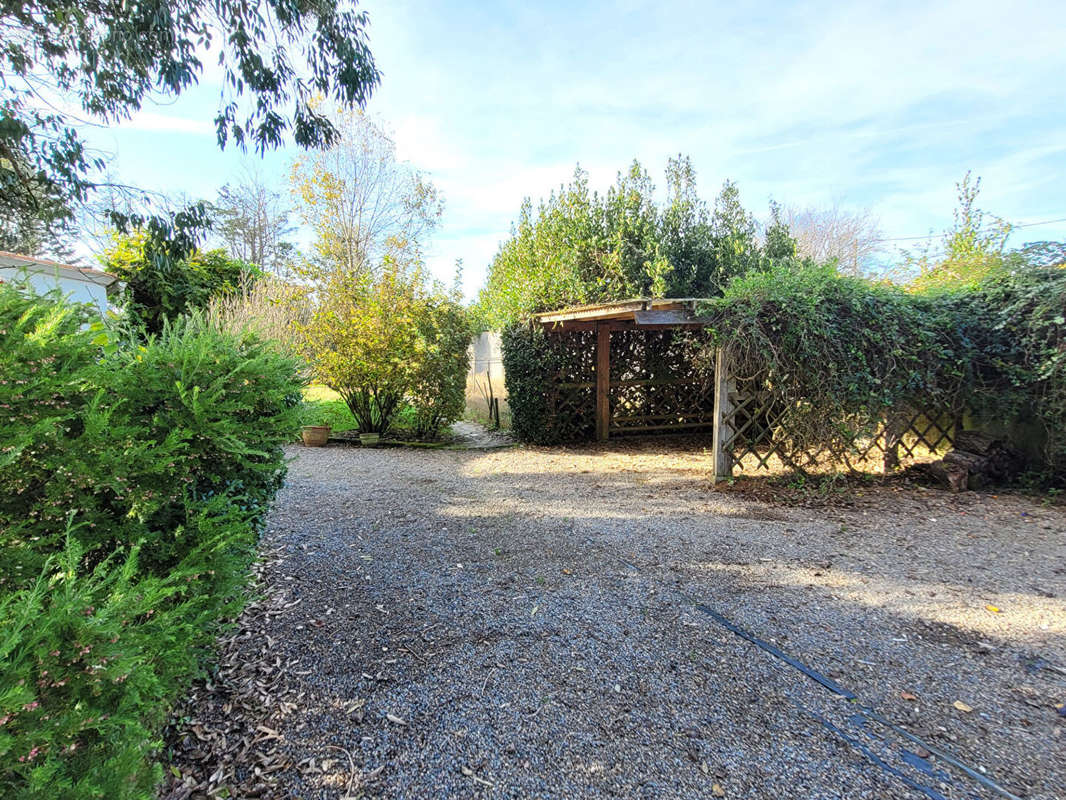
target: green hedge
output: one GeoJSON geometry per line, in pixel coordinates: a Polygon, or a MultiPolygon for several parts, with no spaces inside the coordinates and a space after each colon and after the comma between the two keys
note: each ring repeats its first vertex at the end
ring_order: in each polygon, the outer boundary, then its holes
{"type": "Polygon", "coordinates": [[[987,349],[988,371],[1000,376],[1001,390],[995,397],[981,392],[975,400],[975,405],[982,403],[1007,422],[1022,424],[1036,422],[1044,434],[1042,453],[1043,468],[1050,480],[1059,485],[1066,485],[1066,267],[1019,267],[1016,262],[1012,268],[992,276],[981,285],[976,305],[993,310],[989,336],[994,344],[987,349]]]}
{"type": "Polygon", "coordinates": [[[1050,481],[1061,482],[1066,471],[1066,440],[1061,433],[1066,419],[1066,338],[1063,316],[1066,305],[1066,269],[1032,267],[1016,258],[971,289],[910,294],[899,287],[841,276],[832,267],[787,263],[733,280],[723,297],[708,302],[703,311],[711,316],[718,341],[729,345],[737,375],[764,375],[786,416],[785,427],[798,447],[829,443],[845,449],[855,436],[871,432],[889,415],[927,409],[969,409],[978,423],[1006,428],[1035,418],[1042,429],[1042,457],[1036,466],[1050,481]]]}
{"type": "Polygon", "coordinates": [[[297,428],[300,384],[295,363],[252,338],[220,333],[202,320],[184,318],[143,343],[104,329],[91,310],[52,299],[28,299],[6,286],[0,289],[0,568],[0,796],[20,798],[149,798],[159,777],[158,736],[169,707],[202,665],[221,624],[239,609],[260,522],[285,473],[282,445],[292,439],[297,428]]]}
{"type": "MultiPolygon", "coordinates": [[[[715,338],[698,359],[708,369],[714,362],[714,344],[728,344],[737,376],[761,376],[775,397],[792,445],[798,449],[827,445],[845,453],[856,438],[873,432],[889,417],[930,409],[969,410],[978,424],[1014,434],[1029,426],[1020,445],[1038,452],[1034,470],[1049,484],[1066,482],[1066,268],[1032,266],[1018,253],[976,285],[950,291],[909,292],[897,286],[841,275],[832,267],[791,260],[733,279],[722,297],[708,301],[700,311],[711,318],[715,338]]],[[[523,441],[552,445],[560,440],[558,424],[547,401],[554,375],[564,368],[562,351],[538,328],[516,323],[502,331],[503,357],[514,434],[523,441]]]]}
{"type": "Polygon", "coordinates": [[[512,421],[511,429],[514,436],[521,441],[543,445],[558,444],[561,439],[558,422],[552,410],[548,396],[555,375],[562,366],[559,362],[563,355],[541,328],[522,323],[514,323],[505,328],[501,335],[502,359],[508,400],[512,421]]]}
{"type": "Polygon", "coordinates": [[[829,442],[845,449],[854,435],[871,432],[895,409],[953,408],[969,393],[974,353],[960,327],[961,318],[952,304],[912,296],[899,288],[839,275],[833,267],[786,263],[733,280],[723,296],[707,303],[701,312],[710,316],[718,341],[729,345],[734,374],[745,376],[763,375],[786,417],[785,426],[794,444],[801,449],[829,442]]]}

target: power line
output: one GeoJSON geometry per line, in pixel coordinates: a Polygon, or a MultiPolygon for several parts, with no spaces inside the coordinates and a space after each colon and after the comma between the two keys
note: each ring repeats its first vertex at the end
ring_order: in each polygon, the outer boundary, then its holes
{"type": "MultiPolygon", "coordinates": [[[[942,237],[945,233],[933,233],[928,235],[885,238],[874,240],[877,243],[882,243],[904,241],[915,241],[932,239],[942,237]]],[[[1010,231],[1018,229],[1045,225],[1066,222],[1066,217],[1027,223],[1015,224],[1008,223],[1010,231]]],[[[989,232],[994,229],[989,228],[981,231],[981,233],[989,232]]]]}

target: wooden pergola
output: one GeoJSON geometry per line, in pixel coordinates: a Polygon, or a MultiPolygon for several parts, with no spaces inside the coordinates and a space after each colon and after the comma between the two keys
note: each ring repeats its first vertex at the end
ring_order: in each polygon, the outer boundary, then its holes
{"type": "MultiPolygon", "coordinates": [[[[708,321],[697,314],[696,307],[703,298],[666,298],[662,299],[638,299],[569,308],[537,315],[535,322],[554,332],[579,331],[596,331],[595,372],[595,425],[597,441],[606,441],[609,436],[611,417],[610,393],[611,387],[611,332],[641,330],[655,331],[704,328],[708,321]]],[[[658,428],[678,428],[684,425],[659,425],[658,428]]]]}

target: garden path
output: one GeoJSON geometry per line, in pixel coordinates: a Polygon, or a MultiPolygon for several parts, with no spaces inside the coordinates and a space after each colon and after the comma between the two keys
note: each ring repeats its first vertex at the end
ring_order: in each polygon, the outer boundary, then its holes
{"type": "Polygon", "coordinates": [[[709,458],[700,445],[671,442],[552,449],[518,448],[484,451],[294,447],[296,457],[265,534],[264,600],[249,611],[236,635],[223,644],[221,673],[191,696],[185,725],[170,735],[176,751],[170,797],[200,796],[207,787],[226,785],[231,796],[291,797],[680,798],[992,798],[995,792],[933,754],[943,748],[1020,797],[1066,797],[1066,721],[1055,707],[1066,700],[1066,513],[1021,498],[889,489],[867,490],[848,508],[787,508],[754,502],[708,483],[709,458]],[[927,744],[908,742],[798,670],[727,628],[692,599],[818,671],[927,744]]]}

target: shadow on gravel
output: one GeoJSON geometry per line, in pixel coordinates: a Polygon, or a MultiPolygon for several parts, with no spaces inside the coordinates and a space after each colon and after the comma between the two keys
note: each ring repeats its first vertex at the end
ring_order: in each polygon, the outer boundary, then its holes
{"type": "Polygon", "coordinates": [[[792,667],[731,632],[684,599],[691,596],[855,693],[895,723],[936,747],[949,749],[1019,795],[1048,799],[1065,796],[1063,725],[1054,706],[1065,699],[1062,582],[1045,562],[999,574],[995,560],[1031,558],[1039,543],[1032,527],[1009,531],[1006,554],[993,552],[985,539],[999,525],[995,517],[940,531],[934,547],[914,523],[929,510],[908,508],[891,519],[833,518],[792,509],[763,508],[712,492],[695,467],[681,479],[635,455],[514,450],[496,453],[397,453],[300,454],[264,539],[284,554],[266,576],[286,597],[268,632],[298,706],[277,723],[291,767],[278,774],[277,796],[290,797],[626,797],[985,798],[994,794],[869,719],[792,667]],[[1048,598],[1027,585],[1035,581],[1054,590],[1048,598]]]}

